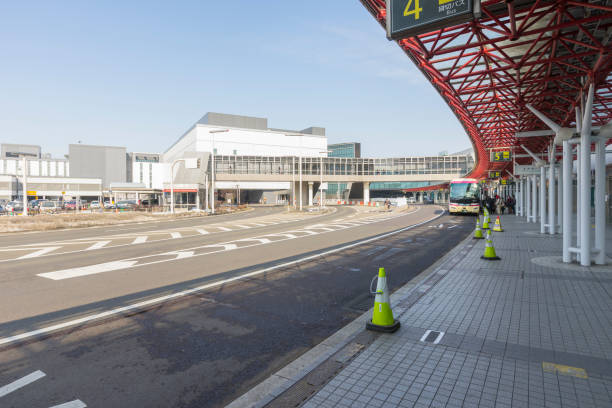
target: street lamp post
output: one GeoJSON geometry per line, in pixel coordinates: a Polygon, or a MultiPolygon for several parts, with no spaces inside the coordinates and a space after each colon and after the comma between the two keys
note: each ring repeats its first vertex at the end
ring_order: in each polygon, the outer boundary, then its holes
{"type": "Polygon", "coordinates": [[[28,209],[27,188],[27,160],[26,156],[23,156],[23,209],[22,213],[24,217],[28,215],[28,209]]]}

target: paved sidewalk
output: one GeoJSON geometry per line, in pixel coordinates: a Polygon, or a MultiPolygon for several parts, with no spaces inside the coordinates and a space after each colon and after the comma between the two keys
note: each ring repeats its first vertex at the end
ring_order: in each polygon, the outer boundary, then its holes
{"type": "Polygon", "coordinates": [[[528,224],[513,215],[506,215],[501,219],[506,232],[495,233],[493,241],[500,261],[487,261],[479,259],[484,250],[484,240],[470,240],[417,287],[394,301],[393,310],[403,327],[394,334],[382,334],[302,406],[310,408],[327,407],[612,407],[612,267],[567,267],[559,263],[561,252],[561,236],[539,235],[539,224],[528,224]]]}

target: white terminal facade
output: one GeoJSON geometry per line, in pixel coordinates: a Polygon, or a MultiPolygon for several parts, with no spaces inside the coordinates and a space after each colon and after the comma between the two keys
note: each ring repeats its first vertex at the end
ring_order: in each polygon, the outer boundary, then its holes
{"type": "MultiPolygon", "coordinates": [[[[236,158],[235,163],[254,162],[259,163],[276,157],[286,165],[288,158],[299,158],[304,162],[303,168],[316,172],[320,158],[328,158],[328,143],[324,127],[310,127],[300,130],[293,130],[270,128],[266,118],[251,117],[209,112],[186,131],[164,153],[144,152],[128,153],[124,147],[111,146],[71,145],[65,158],[54,159],[42,154],[39,146],[3,144],[0,159],[0,199],[15,199],[22,195],[23,162],[27,163],[28,186],[27,191],[29,198],[66,199],[83,198],[87,200],[102,199],[110,200],[133,199],[147,199],[158,204],[168,204],[170,200],[171,178],[171,167],[175,162],[173,182],[177,206],[202,206],[210,195],[213,155],[219,160],[225,160],[225,170],[228,170],[228,159],[236,158]],[[200,169],[186,169],[184,158],[198,158],[200,163],[200,169]]],[[[242,178],[230,181],[226,180],[215,180],[215,189],[220,200],[231,199],[235,202],[239,196],[242,202],[262,202],[273,203],[286,202],[295,190],[295,185],[290,180],[275,178],[254,181],[242,178]]],[[[466,159],[461,171],[468,172],[473,164],[473,154],[471,159],[466,159]]],[[[339,162],[333,166],[339,170],[344,166],[339,162]]],[[[438,158],[425,158],[424,163],[438,158]]],[[[230,162],[228,172],[234,171],[230,162]]],[[[436,182],[423,182],[425,186],[436,182]]],[[[452,162],[446,157],[445,162],[452,162]]]]}

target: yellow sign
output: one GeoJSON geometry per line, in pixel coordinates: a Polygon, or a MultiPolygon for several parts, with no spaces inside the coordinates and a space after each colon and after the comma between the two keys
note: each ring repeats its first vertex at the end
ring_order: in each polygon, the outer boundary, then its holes
{"type": "Polygon", "coordinates": [[[414,14],[415,21],[420,19],[420,14],[423,10],[419,5],[419,0],[413,0],[409,0],[404,11],[404,16],[409,16],[414,14]],[[415,2],[415,6],[414,10],[410,10],[410,9],[412,5],[413,1],[415,2]]]}
{"type": "Polygon", "coordinates": [[[507,184],[507,180],[506,179],[502,179],[501,182],[502,185],[506,185],[507,184]]]}
{"type": "Polygon", "coordinates": [[[492,156],[491,160],[494,162],[509,161],[511,160],[511,152],[509,151],[494,151],[493,153],[492,151],[492,156]]]}
{"type": "Polygon", "coordinates": [[[27,191],[27,195],[30,196],[36,196],[37,194],[37,192],[35,191],[27,191]]]}

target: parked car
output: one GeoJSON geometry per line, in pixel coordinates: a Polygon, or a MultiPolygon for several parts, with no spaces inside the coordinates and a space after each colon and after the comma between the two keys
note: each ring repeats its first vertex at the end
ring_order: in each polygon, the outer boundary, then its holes
{"type": "Polygon", "coordinates": [[[61,210],[61,205],[59,202],[53,201],[46,201],[42,202],[39,209],[41,213],[53,213],[57,212],[61,210]]]}
{"type": "Polygon", "coordinates": [[[11,201],[6,205],[5,210],[8,212],[22,212],[23,210],[23,203],[19,201],[11,201]]]}
{"type": "Polygon", "coordinates": [[[40,208],[40,206],[45,200],[40,199],[36,199],[28,202],[28,208],[31,209],[36,210],[40,208]]]}
{"type": "Polygon", "coordinates": [[[416,203],[416,201],[415,197],[408,197],[407,199],[407,203],[416,203]]]}
{"type": "Polygon", "coordinates": [[[101,207],[100,202],[96,200],[95,200],[91,202],[89,208],[92,209],[100,209],[101,207]]]}
{"type": "Polygon", "coordinates": [[[116,207],[119,209],[135,209],[138,205],[136,201],[134,200],[121,200],[123,201],[118,201],[116,207]]]}

